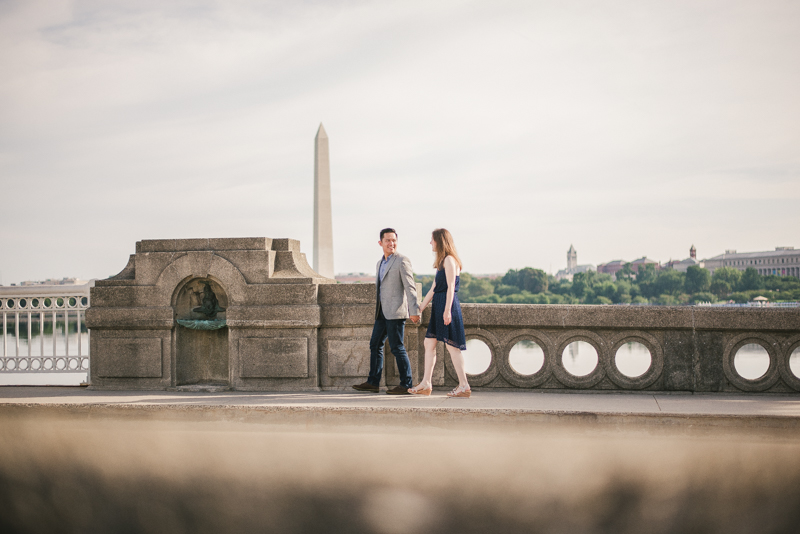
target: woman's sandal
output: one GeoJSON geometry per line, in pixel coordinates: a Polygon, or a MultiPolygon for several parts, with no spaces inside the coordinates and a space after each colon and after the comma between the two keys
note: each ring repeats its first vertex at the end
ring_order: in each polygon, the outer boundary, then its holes
{"type": "Polygon", "coordinates": [[[457,387],[447,394],[447,397],[454,398],[469,398],[471,395],[471,389],[462,389],[461,387],[457,387]]]}
{"type": "Polygon", "coordinates": [[[430,387],[426,389],[418,389],[419,385],[417,386],[409,389],[408,392],[412,394],[429,396],[432,392],[432,387],[430,387]]]}

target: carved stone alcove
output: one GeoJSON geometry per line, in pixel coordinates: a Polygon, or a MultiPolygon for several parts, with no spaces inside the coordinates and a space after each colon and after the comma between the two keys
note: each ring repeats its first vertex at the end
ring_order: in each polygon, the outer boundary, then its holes
{"type": "Polygon", "coordinates": [[[176,319],[175,386],[201,385],[206,386],[229,386],[229,367],[228,328],[226,322],[226,312],[228,305],[227,295],[223,287],[212,278],[191,278],[177,288],[173,305],[176,319]]]}

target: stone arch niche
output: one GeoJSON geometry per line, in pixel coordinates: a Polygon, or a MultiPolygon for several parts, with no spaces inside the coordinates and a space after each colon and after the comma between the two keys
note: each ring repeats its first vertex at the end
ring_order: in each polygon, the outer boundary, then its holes
{"type": "Polygon", "coordinates": [[[229,330],[227,323],[228,296],[221,283],[212,277],[190,277],[178,285],[174,294],[173,305],[175,320],[175,341],[174,386],[182,387],[226,388],[230,386],[229,360],[229,330]]]}

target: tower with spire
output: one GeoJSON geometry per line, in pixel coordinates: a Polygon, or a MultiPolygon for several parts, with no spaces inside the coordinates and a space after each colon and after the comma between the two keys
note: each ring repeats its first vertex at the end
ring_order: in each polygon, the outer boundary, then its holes
{"type": "Polygon", "coordinates": [[[577,253],[573,245],[571,244],[569,249],[567,253],[567,270],[573,273],[577,266],[577,253]]]}

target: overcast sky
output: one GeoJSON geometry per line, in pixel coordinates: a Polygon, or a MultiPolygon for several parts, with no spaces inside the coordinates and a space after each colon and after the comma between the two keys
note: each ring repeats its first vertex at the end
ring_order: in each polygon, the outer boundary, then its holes
{"type": "Polygon", "coordinates": [[[430,230],[443,226],[452,231],[468,272],[489,273],[530,266],[553,272],[565,267],[567,247],[574,244],[581,264],[647,256],[660,261],[686,258],[693,243],[702,259],[733,249],[753,251],[800,245],[800,6],[796,0],[702,1],[357,1],[70,1],[0,0],[0,275],[4,284],[55,277],[105,278],[122,270],[138,239],[263,236],[299,238],[311,264],[314,136],[321,121],[330,137],[335,272],[372,271],[379,255],[377,231],[387,225],[399,229],[399,246],[420,273],[431,272],[430,230]]]}

